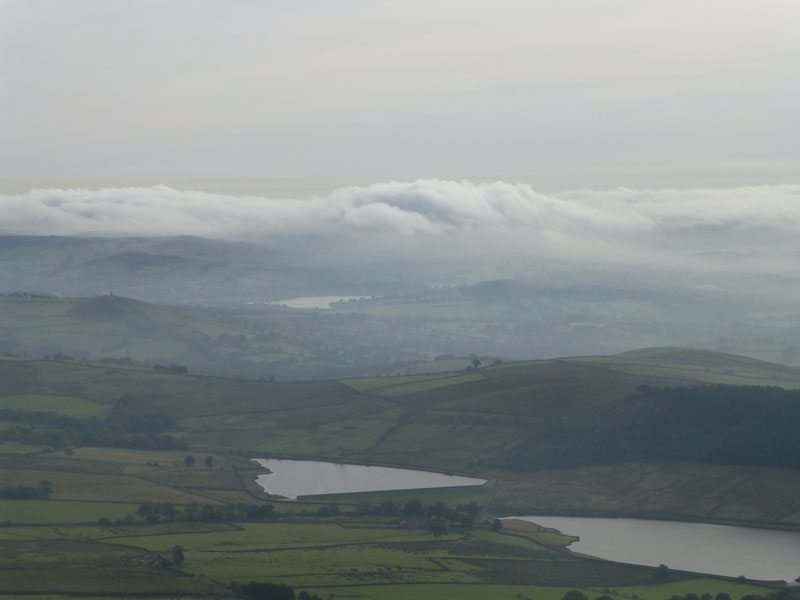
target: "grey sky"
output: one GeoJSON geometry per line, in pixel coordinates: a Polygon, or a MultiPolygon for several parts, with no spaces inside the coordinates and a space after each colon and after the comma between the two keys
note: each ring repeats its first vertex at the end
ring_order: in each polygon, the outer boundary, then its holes
{"type": "Polygon", "coordinates": [[[800,35],[800,3],[795,0],[723,0],[381,1],[216,1],[0,0],[0,178],[7,192],[52,184],[178,185],[190,181],[335,178],[359,183],[427,177],[522,180],[539,187],[567,188],[606,183],[653,186],[796,182],[800,177],[800,35]]]}

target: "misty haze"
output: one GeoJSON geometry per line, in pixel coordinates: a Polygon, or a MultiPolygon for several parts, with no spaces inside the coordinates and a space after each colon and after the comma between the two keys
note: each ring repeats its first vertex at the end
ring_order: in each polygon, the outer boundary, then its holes
{"type": "Polygon", "coordinates": [[[0,598],[155,598],[416,600],[420,598],[576,600],[800,600],[800,132],[799,5],[783,0],[493,2],[348,0],[295,2],[0,0],[0,431],[0,598]]]}

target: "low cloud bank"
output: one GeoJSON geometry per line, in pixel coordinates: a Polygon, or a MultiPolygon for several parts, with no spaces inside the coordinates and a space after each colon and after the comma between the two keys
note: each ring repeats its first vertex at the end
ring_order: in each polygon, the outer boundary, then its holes
{"type": "Polygon", "coordinates": [[[406,244],[473,244],[480,239],[516,251],[524,249],[565,254],[573,258],[618,258],[639,252],[642,256],[728,253],[786,255],[800,238],[800,185],[759,186],[727,189],[641,190],[623,188],[601,191],[585,189],[553,194],[537,193],[530,185],[499,182],[475,184],[468,181],[429,180],[394,182],[338,189],[326,196],[302,199],[223,195],[196,191],[179,191],[168,187],[85,189],[43,189],[15,195],[0,195],[0,234],[139,236],[194,235],[212,238],[291,241],[292,236],[322,236],[327,240],[359,245],[359,240],[383,239],[406,244]]]}

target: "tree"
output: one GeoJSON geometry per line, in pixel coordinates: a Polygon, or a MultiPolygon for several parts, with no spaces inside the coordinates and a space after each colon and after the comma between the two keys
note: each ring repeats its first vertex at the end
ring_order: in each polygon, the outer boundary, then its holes
{"type": "Polygon", "coordinates": [[[669,575],[669,570],[666,564],[660,564],[656,569],[653,575],[656,579],[666,579],[669,575]]]}
{"type": "Polygon", "coordinates": [[[381,512],[387,515],[397,515],[399,511],[395,503],[390,500],[388,500],[381,503],[381,512]]]}
{"type": "Polygon", "coordinates": [[[448,530],[445,521],[442,519],[437,518],[432,520],[429,524],[429,528],[433,535],[435,540],[439,540],[442,536],[447,534],[448,530]]]}
{"type": "Polygon", "coordinates": [[[472,528],[474,525],[474,519],[468,514],[459,514],[458,521],[460,526],[468,528],[472,528]]]}
{"type": "Polygon", "coordinates": [[[234,593],[243,598],[250,600],[295,600],[295,596],[293,588],[283,584],[277,584],[266,582],[258,582],[252,581],[246,584],[231,583],[230,587],[234,593]]]}
{"type": "Polygon", "coordinates": [[[194,456],[192,455],[187,455],[184,460],[184,462],[185,466],[190,467],[191,467],[195,464],[196,460],[194,456]]]}
{"type": "Polygon", "coordinates": [[[52,483],[48,480],[40,480],[39,485],[38,494],[40,498],[48,499],[53,492],[53,488],[52,483]]]}
{"type": "Polygon", "coordinates": [[[209,468],[212,468],[214,460],[213,456],[209,455],[205,457],[204,461],[205,465],[209,468]]]}
{"type": "Polygon", "coordinates": [[[501,531],[503,528],[502,520],[495,518],[492,524],[492,528],[496,531],[501,531]]]}
{"type": "Polygon", "coordinates": [[[474,519],[480,512],[481,508],[475,501],[471,501],[471,502],[465,505],[460,504],[456,507],[458,511],[465,512],[474,519]]]}
{"type": "Polygon", "coordinates": [[[329,517],[338,515],[340,512],[338,506],[335,504],[328,504],[321,506],[318,510],[318,515],[321,517],[329,517]]]}
{"type": "Polygon", "coordinates": [[[417,499],[413,499],[404,505],[403,514],[408,517],[420,516],[424,516],[425,510],[421,502],[417,499]]]}
{"type": "Polygon", "coordinates": [[[177,566],[181,565],[184,561],[184,551],[183,546],[179,545],[175,545],[171,550],[171,559],[173,563],[177,566]]]}
{"type": "Polygon", "coordinates": [[[157,504],[152,502],[147,502],[140,505],[135,513],[148,523],[154,523],[158,521],[160,517],[160,510],[157,504]]]}
{"type": "Polygon", "coordinates": [[[429,506],[427,510],[427,516],[430,518],[441,518],[445,517],[447,512],[447,508],[444,502],[440,500],[434,504],[429,506]]]}
{"type": "MultiPolygon", "coordinates": [[[[460,520],[460,516],[457,510],[452,508],[446,508],[446,517],[451,527],[455,525],[455,523],[460,520]]],[[[466,514],[462,516],[467,516],[466,514]]]]}
{"type": "Polygon", "coordinates": [[[481,366],[482,362],[481,360],[476,357],[477,358],[472,359],[471,364],[474,369],[478,369],[481,366]]]}

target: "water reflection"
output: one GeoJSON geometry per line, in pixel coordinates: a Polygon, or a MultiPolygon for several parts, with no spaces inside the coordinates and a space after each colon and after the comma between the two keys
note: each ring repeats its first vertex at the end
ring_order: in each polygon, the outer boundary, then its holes
{"type": "Polygon", "coordinates": [[[355,492],[446,487],[482,485],[487,481],[483,479],[447,475],[439,473],[404,469],[313,461],[266,459],[253,459],[273,473],[258,476],[257,482],[266,492],[293,499],[299,496],[355,492]]]}
{"type": "Polygon", "coordinates": [[[546,527],[556,528],[566,534],[579,536],[580,540],[569,546],[571,550],[615,561],[652,566],[667,564],[669,568],[735,577],[743,575],[750,579],[794,581],[800,574],[800,533],[740,527],[652,520],[533,516],[512,517],[533,522],[546,527]]]}

